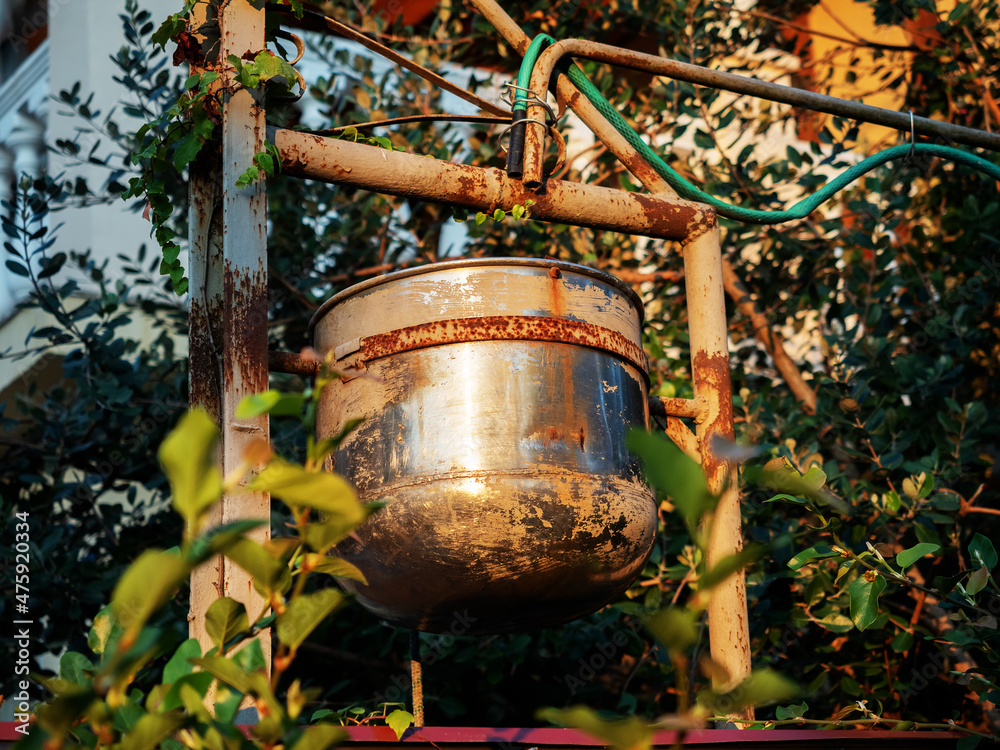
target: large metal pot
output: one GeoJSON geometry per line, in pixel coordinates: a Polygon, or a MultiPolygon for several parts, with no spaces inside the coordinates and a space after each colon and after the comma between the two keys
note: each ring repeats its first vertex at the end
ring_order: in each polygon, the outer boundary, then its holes
{"type": "Polygon", "coordinates": [[[554,625],[591,613],[622,593],[641,570],[653,546],[657,519],[655,501],[624,441],[629,427],[648,425],[648,376],[641,344],[642,306],[634,292],[610,275],[578,265],[554,261],[504,258],[447,262],[394,273],[351,287],[322,305],[311,323],[318,352],[333,353],[338,368],[364,372],[331,384],[324,394],[318,421],[319,436],[336,435],[350,418],[365,418],[334,455],[334,469],[356,485],[361,500],[387,504],[337,551],[364,571],[369,585],[353,587],[362,605],[391,623],[433,632],[491,633],[554,625]]]}

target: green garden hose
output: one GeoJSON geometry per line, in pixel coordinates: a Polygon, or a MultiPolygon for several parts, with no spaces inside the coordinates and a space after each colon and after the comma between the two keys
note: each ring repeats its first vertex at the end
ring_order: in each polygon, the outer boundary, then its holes
{"type": "MultiPolygon", "coordinates": [[[[865,159],[834,178],[814,193],[785,210],[768,210],[748,209],[726,203],[704,192],[673,170],[639,136],[611,104],[606,100],[578,66],[571,64],[566,71],[569,79],[617,130],[682,198],[710,205],[722,216],[750,223],[775,224],[806,216],[835,194],[868,172],[890,161],[917,153],[940,157],[969,166],[986,174],[996,180],[1000,180],[1000,167],[974,154],[946,146],[925,143],[905,144],[890,148],[865,159]]],[[[540,53],[555,41],[551,36],[540,34],[534,38],[525,54],[517,80],[517,94],[513,107],[515,120],[524,119],[528,101],[520,92],[529,89],[532,70],[540,53]]],[[[537,92],[541,97],[545,92],[537,92]]]]}

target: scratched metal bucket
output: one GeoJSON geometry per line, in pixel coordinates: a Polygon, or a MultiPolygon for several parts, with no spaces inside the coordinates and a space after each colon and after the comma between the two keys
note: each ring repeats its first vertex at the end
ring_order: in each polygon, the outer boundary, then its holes
{"type": "Polygon", "coordinates": [[[364,373],[329,385],[317,416],[320,437],[338,434],[349,419],[365,419],[334,455],[334,469],[356,485],[361,500],[386,503],[338,552],[363,570],[368,585],[347,584],[366,608],[393,624],[434,632],[494,633],[556,625],[595,611],[624,592],[640,571],[652,550],[657,522],[655,501],[624,441],[629,427],[648,425],[648,378],[640,335],[644,310],[635,292],[610,275],[578,265],[554,261],[504,258],[446,262],[394,273],[348,288],[323,305],[310,323],[318,352],[333,353],[338,368],[364,373]]]}

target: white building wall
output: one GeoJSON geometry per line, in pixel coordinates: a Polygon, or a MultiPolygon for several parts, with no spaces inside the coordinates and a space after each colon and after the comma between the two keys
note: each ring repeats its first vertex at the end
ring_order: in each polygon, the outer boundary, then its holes
{"type": "MultiPolygon", "coordinates": [[[[121,99],[127,92],[112,79],[120,73],[110,58],[124,43],[120,14],[124,12],[124,0],[48,0],[48,38],[0,82],[0,199],[9,200],[16,181],[23,172],[35,176],[43,173],[85,178],[93,189],[100,189],[108,174],[102,167],[73,162],[45,149],[60,139],[73,139],[82,121],[66,114],[66,107],[56,100],[61,90],[69,90],[79,80],[83,99],[94,93],[91,108],[105,115],[117,108],[115,118],[123,130],[139,127],[140,122],[121,113],[121,99]]],[[[122,201],[114,201],[111,205],[69,208],[52,215],[50,220],[62,225],[51,253],[90,250],[95,260],[109,259],[108,272],[113,279],[117,253],[131,254],[141,243],[156,244],[149,236],[150,225],[122,201]]],[[[25,298],[31,287],[28,281],[10,272],[5,263],[0,263],[0,353],[22,351],[31,329],[39,326],[38,311],[17,312],[17,303],[25,298]]],[[[34,357],[0,359],[0,390],[15,381],[34,367],[34,357]]],[[[140,0],[140,7],[149,11],[156,22],[177,8],[175,0],[140,0]]],[[[85,294],[90,285],[82,278],[78,279],[85,294]]],[[[16,27],[17,18],[7,18],[7,26],[16,27]]],[[[17,14],[17,6],[5,9],[17,14]]],[[[4,252],[4,262],[12,257],[4,252]]]]}

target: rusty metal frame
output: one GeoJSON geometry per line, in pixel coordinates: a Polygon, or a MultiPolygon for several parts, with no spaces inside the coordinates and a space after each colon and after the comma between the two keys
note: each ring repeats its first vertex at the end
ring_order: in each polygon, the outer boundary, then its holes
{"type": "MultiPolygon", "coordinates": [[[[677,198],[653,170],[563,75],[556,80],[557,92],[634,175],[659,195],[647,195],[552,180],[536,192],[498,170],[483,169],[278,129],[271,132],[287,173],[483,211],[506,210],[533,200],[533,218],[683,242],[695,400],[663,400],[669,433],[686,452],[698,454],[713,490],[723,494],[712,527],[708,565],[737,551],[741,545],[739,506],[733,467],[712,451],[712,435],[732,437],[734,430],[721,253],[717,223],[713,209],[677,198]],[[688,431],[680,417],[695,419],[696,437],[688,431]]],[[[240,190],[233,187],[240,172],[264,146],[264,110],[246,89],[227,96],[223,111],[222,156],[217,177],[210,169],[197,171],[192,182],[192,323],[191,404],[202,406],[218,418],[222,430],[221,467],[233,469],[252,440],[269,439],[268,419],[237,420],[234,409],[243,397],[268,388],[266,240],[266,202],[262,182],[240,190]],[[221,197],[216,189],[216,179],[221,180],[221,197]]],[[[712,654],[728,671],[728,683],[740,682],[750,671],[745,590],[741,574],[718,588],[708,611],[712,654]]],[[[266,606],[254,592],[247,574],[220,562],[192,580],[192,633],[204,637],[204,611],[215,596],[236,595],[254,616],[266,606]]],[[[263,11],[250,0],[229,0],[221,5],[222,57],[264,47],[263,11]]],[[[530,40],[493,0],[469,0],[521,54],[530,40]]],[[[219,521],[267,516],[268,497],[260,494],[224,499],[219,521]]]]}
{"type": "MultiPolygon", "coordinates": [[[[551,77],[559,61],[566,56],[581,57],[659,76],[826,113],[881,125],[914,134],[942,137],[958,143],[1000,151],[1000,134],[990,133],[949,123],[845,100],[793,87],[786,86],[583,39],[568,39],[555,42],[541,53],[532,71],[530,87],[539,97],[548,91],[551,77]]],[[[527,186],[540,185],[543,180],[542,170],[544,129],[530,127],[526,132],[524,160],[524,181],[527,186]]],[[[544,120],[546,108],[530,99],[526,117],[544,120]]]]}
{"type": "MultiPolygon", "coordinates": [[[[533,218],[683,242],[695,401],[663,400],[668,423],[667,434],[686,452],[697,456],[705,470],[710,488],[723,496],[711,524],[709,567],[742,549],[738,492],[734,468],[712,451],[712,435],[733,439],[734,429],[720,238],[714,209],[673,197],[645,195],[549,179],[541,191],[528,190],[523,182],[510,179],[503,170],[479,168],[281,129],[268,131],[281,154],[283,171],[293,175],[489,212],[498,208],[508,210],[531,199],[533,218]],[[697,427],[693,436],[679,417],[694,417],[697,427]]],[[[728,680],[720,680],[719,687],[742,682],[750,673],[748,617],[743,573],[737,573],[717,588],[709,606],[709,632],[713,658],[727,670],[728,680]]],[[[752,709],[745,710],[733,718],[752,718],[752,709]]]]}
{"type": "Polygon", "coordinates": [[[531,217],[539,220],[679,241],[702,235],[716,226],[715,212],[709,206],[676,198],[665,198],[598,186],[550,179],[542,191],[529,191],[522,182],[509,178],[502,169],[477,167],[279,128],[268,128],[268,135],[281,154],[283,173],[410,198],[415,198],[491,214],[498,208],[505,211],[533,202],[529,209],[531,217]]]}

